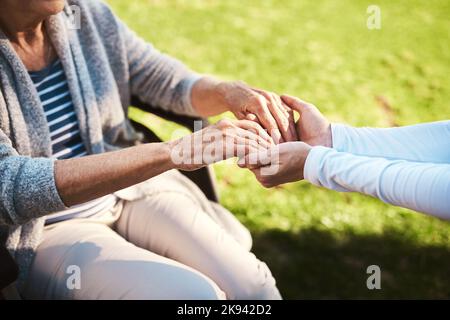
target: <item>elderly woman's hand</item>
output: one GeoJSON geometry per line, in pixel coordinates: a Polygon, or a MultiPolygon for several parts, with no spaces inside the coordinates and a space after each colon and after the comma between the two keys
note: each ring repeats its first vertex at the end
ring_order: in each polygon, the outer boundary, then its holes
{"type": "Polygon", "coordinates": [[[218,85],[218,89],[223,97],[228,108],[239,119],[245,119],[254,121],[262,125],[269,133],[272,137],[275,143],[278,143],[298,140],[296,132],[292,109],[285,105],[281,99],[277,94],[259,89],[252,88],[239,80],[234,82],[223,82],[218,85]]]}
{"type": "Polygon", "coordinates": [[[257,152],[271,148],[274,144],[271,138],[261,126],[255,122],[247,120],[234,120],[224,119],[213,125],[177,140],[168,142],[171,152],[171,160],[177,169],[188,171],[195,170],[207,165],[234,157],[242,158],[248,154],[257,152]]]}
{"type": "Polygon", "coordinates": [[[216,115],[226,111],[231,111],[239,120],[251,120],[261,125],[272,137],[275,143],[279,143],[289,141],[298,141],[297,137],[292,109],[285,105],[279,96],[273,93],[264,90],[253,88],[240,81],[224,82],[211,77],[206,76],[196,81],[192,89],[191,97],[192,105],[199,116],[206,117],[216,115]]]}

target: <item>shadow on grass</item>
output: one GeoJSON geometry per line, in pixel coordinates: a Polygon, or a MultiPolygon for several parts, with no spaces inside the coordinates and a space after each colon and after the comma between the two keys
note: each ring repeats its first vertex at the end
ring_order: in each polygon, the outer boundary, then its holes
{"type": "Polygon", "coordinates": [[[338,239],[330,232],[314,229],[307,229],[296,233],[273,230],[254,234],[254,251],[258,257],[268,264],[277,280],[278,286],[285,299],[336,298],[366,298],[370,299],[389,298],[402,298],[411,299],[415,298],[434,299],[450,298],[450,248],[443,246],[420,246],[403,238],[399,231],[390,230],[381,235],[359,235],[347,232],[344,237],[338,239]],[[381,290],[367,290],[366,281],[369,276],[366,272],[367,267],[374,264],[381,267],[381,290]]]}

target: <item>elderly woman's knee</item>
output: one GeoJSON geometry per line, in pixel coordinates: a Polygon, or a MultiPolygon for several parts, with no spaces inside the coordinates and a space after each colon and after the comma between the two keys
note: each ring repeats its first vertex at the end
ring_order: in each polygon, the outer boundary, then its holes
{"type": "Polygon", "coordinates": [[[176,271],[176,275],[170,274],[170,270],[165,276],[160,276],[161,284],[156,287],[150,285],[146,285],[144,278],[141,285],[137,285],[126,293],[125,299],[152,300],[166,299],[171,300],[225,300],[227,295],[219,288],[217,284],[210,279],[203,275],[194,271],[181,268],[176,271]]]}
{"type": "Polygon", "coordinates": [[[259,261],[254,269],[242,270],[244,277],[232,288],[232,292],[226,294],[229,294],[229,298],[235,300],[278,300],[282,299],[279,291],[276,285],[276,281],[272,275],[270,270],[264,262],[259,261]]]}
{"type": "Polygon", "coordinates": [[[226,296],[224,292],[219,288],[217,284],[208,278],[201,276],[197,276],[182,283],[178,284],[176,288],[176,299],[199,300],[225,300],[226,296]]]}

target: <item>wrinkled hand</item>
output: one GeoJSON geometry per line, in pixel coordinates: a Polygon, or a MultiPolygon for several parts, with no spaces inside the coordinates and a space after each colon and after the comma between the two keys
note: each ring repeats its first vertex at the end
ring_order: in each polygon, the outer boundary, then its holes
{"type": "Polygon", "coordinates": [[[268,131],[275,143],[279,143],[289,141],[295,141],[298,139],[296,131],[292,109],[285,105],[279,96],[273,93],[258,89],[252,88],[242,82],[224,82],[219,84],[219,90],[224,98],[229,110],[239,119],[245,119],[257,122],[268,131]]]}
{"type": "Polygon", "coordinates": [[[207,165],[234,157],[242,158],[251,153],[256,153],[262,150],[271,148],[274,144],[271,138],[268,134],[260,125],[255,122],[247,120],[234,120],[224,119],[215,124],[177,140],[168,142],[171,152],[171,159],[177,169],[188,171],[196,170],[207,165]]]}
{"type": "Polygon", "coordinates": [[[300,117],[296,124],[296,129],[299,141],[281,143],[266,150],[264,149],[256,151],[252,150],[244,157],[239,160],[238,165],[250,169],[255,175],[258,181],[265,187],[271,187],[290,182],[299,181],[304,179],[304,168],[308,154],[313,146],[320,145],[328,147],[332,147],[332,141],[331,126],[329,122],[314,105],[308,103],[294,97],[285,95],[280,98],[284,104],[292,110],[299,113],[300,117]]]}
{"type": "Polygon", "coordinates": [[[327,147],[332,147],[332,139],[331,126],[329,122],[314,105],[291,96],[283,95],[281,98],[287,106],[296,111],[300,114],[300,117],[296,124],[297,132],[300,140],[312,146],[316,146],[319,145],[327,147]]]}
{"type": "Polygon", "coordinates": [[[238,161],[238,165],[243,168],[246,167],[254,173],[256,178],[264,187],[268,188],[276,186],[281,184],[303,180],[304,178],[304,168],[307,157],[312,147],[305,143],[296,141],[298,142],[288,142],[273,146],[273,147],[267,150],[259,150],[256,152],[252,151],[243,158],[238,161]]]}

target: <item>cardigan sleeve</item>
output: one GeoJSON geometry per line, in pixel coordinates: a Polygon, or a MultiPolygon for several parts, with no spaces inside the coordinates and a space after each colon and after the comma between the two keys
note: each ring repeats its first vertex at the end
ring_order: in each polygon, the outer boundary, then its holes
{"type": "Polygon", "coordinates": [[[191,91],[194,83],[202,77],[191,71],[181,62],[157,50],[150,44],[138,36],[121,21],[117,19],[119,26],[119,30],[125,43],[129,68],[130,86],[131,94],[136,95],[143,101],[166,110],[181,114],[196,116],[197,114],[192,105],[191,100],[191,91]]]}
{"type": "Polygon", "coordinates": [[[33,219],[58,211],[66,209],[56,187],[54,176],[54,160],[47,158],[33,158],[26,156],[20,156],[12,146],[11,142],[7,136],[0,130],[0,189],[1,193],[0,208],[0,225],[18,225],[23,224],[33,219]]]}
{"type": "Polygon", "coordinates": [[[112,50],[110,64],[125,64],[127,71],[125,76],[127,81],[127,95],[136,96],[145,103],[179,114],[198,116],[191,102],[191,93],[194,83],[202,77],[192,71],[181,62],[174,58],[162,53],[134,32],[113,12],[108,4],[100,0],[69,0],[69,2],[82,8],[86,14],[92,15],[92,21],[96,24],[101,40],[107,42],[108,50],[112,50]],[[111,41],[118,42],[111,45],[111,41]]]}

